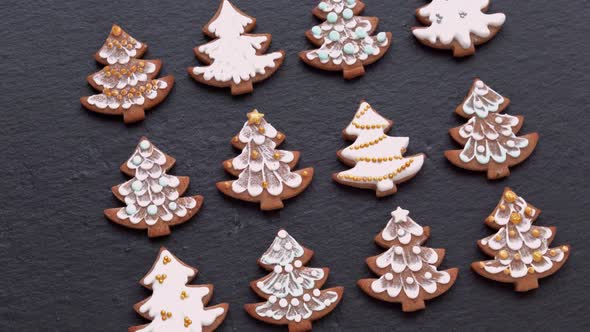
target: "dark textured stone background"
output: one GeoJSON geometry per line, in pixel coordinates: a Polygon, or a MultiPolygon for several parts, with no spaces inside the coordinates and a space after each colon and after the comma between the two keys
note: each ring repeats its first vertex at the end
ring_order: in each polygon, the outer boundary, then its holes
{"type": "Polygon", "coordinates": [[[409,32],[416,23],[413,11],[427,1],[367,0],[366,14],[380,17],[380,31],[393,31],[393,48],[360,79],[348,83],[337,74],[324,73],[302,64],[296,53],[311,47],[302,34],[318,22],[310,14],[317,1],[235,1],[236,5],[259,20],[256,31],[273,33],[272,50],[285,49],[287,61],[270,80],[257,85],[253,95],[231,98],[229,91],[202,87],[187,76],[186,67],[197,64],[191,48],[208,40],[200,30],[217,9],[218,1],[174,1],[173,5],[155,1],[3,1],[0,5],[1,20],[0,73],[2,116],[0,135],[2,150],[0,261],[0,331],[126,331],[128,326],[145,323],[131,306],[151,294],[137,283],[151,265],[162,244],[200,271],[195,283],[214,283],[215,293],[211,303],[230,302],[230,312],[220,331],[287,331],[251,319],[241,305],[261,300],[249,289],[248,282],[266,275],[255,263],[281,226],[316,253],[310,265],[332,269],[327,286],[344,285],[344,300],[332,314],[313,324],[317,331],[464,330],[589,330],[588,197],[588,138],[583,133],[589,126],[587,22],[590,2],[581,0],[493,1],[490,12],[505,11],[508,23],[494,40],[478,48],[475,57],[454,60],[449,52],[431,50],[420,45],[409,32]],[[402,314],[399,305],[375,301],[356,288],[355,280],[372,276],[363,260],[381,252],[372,239],[385,226],[391,210],[400,205],[409,210],[416,221],[433,229],[428,245],[448,249],[442,268],[460,267],[459,280],[447,294],[428,302],[425,312],[402,314]],[[492,233],[482,222],[495,205],[506,185],[543,210],[538,224],[558,227],[554,244],[569,243],[574,248],[569,262],[554,276],[540,281],[540,289],[524,294],[513,293],[512,287],[487,280],[469,270],[470,262],[485,258],[475,241],[492,233]],[[300,166],[314,166],[317,172],[311,187],[279,212],[262,213],[257,206],[226,198],[214,188],[217,181],[231,179],[221,168],[221,162],[236,155],[228,140],[241,129],[247,111],[255,107],[267,115],[268,121],[288,135],[284,148],[303,152],[300,166]],[[146,135],[160,148],[179,161],[170,174],[191,176],[191,185],[187,193],[205,195],[205,207],[192,221],[175,228],[169,237],[150,241],[145,232],[130,230],[106,221],[102,210],[123,205],[112,196],[110,187],[128,180],[117,168],[129,157],[141,135],[146,135]],[[476,75],[513,101],[507,112],[527,117],[522,133],[538,131],[542,137],[535,153],[506,179],[490,183],[483,173],[472,173],[455,168],[443,156],[443,150],[460,147],[449,138],[446,130],[465,122],[453,113],[476,75]],[[163,59],[163,73],[176,76],[176,85],[167,99],[138,125],[125,126],[120,118],[101,116],[84,110],[77,99],[93,92],[84,78],[100,68],[92,57],[107,35],[112,23],[118,23],[135,37],[150,44],[145,59],[163,59]],[[345,169],[334,153],[348,144],[339,135],[365,97],[380,113],[396,122],[390,135],[410,135],[409,153],[424,152],[429,156],[422,171],[393,196],[377,200],[372,192],[341,186],[331,181],[330,173],[345,169]]]}

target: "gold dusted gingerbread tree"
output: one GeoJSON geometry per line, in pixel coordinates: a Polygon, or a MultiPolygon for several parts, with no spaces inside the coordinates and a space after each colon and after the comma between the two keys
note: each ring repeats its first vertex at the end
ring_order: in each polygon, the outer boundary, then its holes
{"type": "Polygon", "coordinates": [[[112,115],[122,115],[126,124],[140,121],[145,118],[145,110],[150,109],[163,101],[167,96],[174,84],[174,76],[168,76],[156,79],[161,68],[161,61],[140,59],[147,49],[147,44],[141,42],[132,37],[117,25],[113,25],[109,36],[95,56],[96,60],[105,66],[102,70],[87,77],[88,83],[95,89],[101,91],[101,93],[81,98],[81,102],[84,107],[94,112],[112,115]]]}
{"type": "Polygon", "coordinates": [[[473,270],[486,278],[501,282],[515,284],[515,290],[521,292],[528,291],[539,287],[537,280],[551,275],[561,268],[569,257],[570,249],[568,245],[563,245],[549,249],[556,233],[556,227],[550,227],[534,226],[533,224],[541,213],[539,209],[528,203],[509,188],[505,188],[504,192],[497,206],[484,223],[498,231],[496,233],[478,241],[478,245],[483,252],[495,258],[486,261],[474,262],[472,266],[473,270]]]}

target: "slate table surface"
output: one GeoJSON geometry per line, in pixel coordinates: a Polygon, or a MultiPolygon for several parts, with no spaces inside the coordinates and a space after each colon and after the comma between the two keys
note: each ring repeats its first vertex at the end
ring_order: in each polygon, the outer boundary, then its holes
{"type": "Polygon", "coordinates": [[[259,20],[255,32],[273,34],[272,50],[284,49],[287,55],[284,65],[267,81],[256,85],[254,94],[233,98],[228,91],[201,86],[187,76],[186,67],[198,64],[191,49],[208,41],[200,30],[216,11],[219,1],[24,1],[4,0],[0,5],[1,141],[0,240],[0,331],[125,331],[129,326],[147,323],[131,309],[133,304],[152,294],[137,283],[151,266],[161,245],[200,271],[194,283],[212,283],[216,287],[211,304],[228,302],[231,310],[219,331],[287,331],[284,327],[269,326],[248,317],[241,305],[261,301],[249,288],[249,282],[267,274],[255,264],[280,228],[286,228],[301,244],[316,251],[310,266],[331,268],[327,286],[345,286],[344,300],[330,315],[314,323],[314,331],[471,330],[586,330],[590,329],[588,213],[590,100],[588,82],[590,63],[588,54],[590,2],[581,0],[493,1],[489,12],[505,12],[508,19],[501,32],[469,58],[457,60],[449,52],[432,50],[419,44],[409,31],[417,23],[413,11],[428,2],[421,0],[402,1],[366,0],[365,15],[380,17],[379,31],[392,31],[394,40],[391,50],[360,79],[345,82],[338,73],[325,73],[307,66],[298,59],[298,51],[311,48],[303,33],[319,22],[310,14],[317,1],[235,0],[236,5],[259,20]],[[410,210],[414,220],[433,229],[427,245],[448,250],[441,268],[460,267],[459,279],[448,293],[427,303],[426,311],[404,315],[398,305],[373,300],[356,288],[356,280],[373,276],[365,264],[365,258],[383,252],[372,241],[398,205],[410,210]],[[573,251],[568,263],[554,276],[541,280],[539,289],[523,294],[513,292],[511,285],[495,283],[471,272],[469,263],[486,257],[476,246],[476,241],[492,233],[482,222],[493,209],[506,185],[543,211],[537,223],[558,228],[554,244],[570,243],[573,251]],[[222,170],[221,162],[238,154],[228,142],[239,131],[251,108],[258,108],[274,126],[288,135],[282,148],[302,151],[300,167],[315,166],[315,179],[306,191],[277,212],[263,213],[257,206],[227,198],[216,190],[215,182],[232,178],[222,170]],[[178,162],[170,174],[190,176],[191,184],[187,193],[205,195],[204,209],[191,221],[173,229],[172,235],[151,241],[144,232],[131,230],[105,220],[102,209],[121,206],[109,189],[129,179],[118,170],[144,134],[178,162]],[[443,150],[459,148],[448,136],[448,129],[465,122],[452,112],[467,92],[475,76],[512,100],[507,113],[526,117],[522,133],[539,132],[541,138],[535,153],[506,179],[490,182],[483,173],[473,173],[453,167],[443,156],[443,150]],[[120,118],[97,115],[80,107],[79,97],[93,93],[84,78],[101,68],[91,56],[101,46],[113,23],[118,23],[134,37],[149,44],[145,58],[163,60],[163,74],[175,75],[177,83],[167,99],[139,124],[126,126],[120,118]],[[376,200],[373,192],[341,186],[331,180],[331,173],[346,169],[334,153],[350,144],[342,139],[341,132],[353,116],[362,98],[395,124],[389,135],[410,137],[409,153],[425,152],[428,157],[421,172],[392,196],[376,200]]]}

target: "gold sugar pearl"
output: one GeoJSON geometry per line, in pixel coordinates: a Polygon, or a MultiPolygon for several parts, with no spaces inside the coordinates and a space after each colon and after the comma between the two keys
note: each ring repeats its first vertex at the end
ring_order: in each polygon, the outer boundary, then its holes
{"type": "Polygon", "coordinates": [[[517,252],[514,256],[515,261],[516,260],[520,260],[521,259],[521,255],[518,253],[517,252]]]}
{"type": "Polygon", "coordinates": [[[275,160],[279,160],[281,157],[280,153],[279,152],[275,152],[273,155],[273,157],[275,160]]]}
{"type": "Polygon", "coordinates": [[[501,250],[498,255],[502,259],[507,259],[509,256],[509,252],[508,254],[507,250],[501,250]]]}
{"type": "Polygon", "coordinates": [[[127,40],[122,40],[121,43],[124,47],[125,46],[127,45],[127,40]]]}
{"type": "Polygon", "coordinates": [[[537,228],[533,229],[531,235],[532,233],[532,236],[536,238],[540,236],[541,235],[539,229],[535,229],[537,228]]]}
{"type": "Polygon", "coordinates": [[[303,171],[302,174],[304,176],[308,176],[309,172],[308,174],[308,171],[303,171]]]}
{"type": "Polygon", "coordinates": [[[533,266],[532,266],[528,268],[528,273],[531,274],[535,273],[535,270],[533,266]]]}
{"type": "Polygon", "coordinates": [[[496,235],[495,238],[496,241],[500,241],[502,238],[502,236],[500,235],[496,235]]]}
{"type": "Polygon", "coordinates": [[[132,49],[133,47],[133,45],[132,44],[128,44],[126,45],[127,49],[132,49]]]}
{"type": "Polygon", "coordinates": [[[265,181],[263,182],[262,183],[262,187],[265,189],[269,188],[268,187],[268,183],[265,181]]]}
{"type": "Polygon", "coordinates": [[[261,125],[258,129],[259,133],[264,134],[265,132],[265,128],[262,126],[261,125]]]}
{"type": "Polygon", "coordinates": [[[257,159],[258,159],[260,155],[259,155],[258,151],[254,150],[251,153],[251,158],[256,160],[257,159]]]}
{"type": "Polygon", "coordinates": [[[276,138],[280,140],[281,139],[283,138],[283,135],[280,133],[279,132],[276,136],[276,138]]]}
{"type": "Polygon", "coordinates": [[[531,207],[527,206],[525,209],[525,215],[529,217],[532,217],[534,213],[534,211],[531,207]]]}
{"type": "Polygon", "coordinates": [[[510,216],[510,222],[511,222],[516,225],[520,224],[522,220],[522,218],[520,214],[516,212],[512,212],[510,216]]]}
{"type": "Polygon", "coordinates": [[[164,256],[163,260],[163,264],[165,265],[171,262],[171,261],[170,257],[166,256],[164,256]]]}
{"type": "Polygon", "coordinates": [[[114,36],[118,36],[121,35],[122,31],[122,29],[117,25],[115,25],[113,26],[111,31],[114,36]]]}
{"type": "Polygon", "coordinates": [[[501,204],[499,208],[501,211],[505,211],[506,210],[506,206],[503,204],[502,205],[501,204]]]}
{"type": "Polygon", "coordinates": [[[180,298],[183,300],[188,297],[188,293],[187,295],[186,291],[182,291],[180,295],[180,298]]]}
{"type": "Polygon", "coordinates": [[[192,321],[189,317],[185,317],[184,320],[184,325],[185,327],[189,327],[192,323],[192,321]]]}
{"type": "Polygon", "coordinates": [[[167,312],[166,316],[169,318],[173,317],[172,316],[172,313],[171,312],[167,312]]]}
{"type": "Polygon", "coordinates": [[[515,237],[517,233],[515,232],[517,231],[511,230],[509,232],[510,237],[515,237]]]}
{"type": "Polygon", "coordinates": [[[486,222],[491,223],[495,221],[495,220],[494,216],[489,216],[486,218],[486,222]]]}
{"type": "Polygon", "coordinates": [[[550,256],[554,257],[554,256],[558,255],[557,254],[556,250],[552,249],[549,251],[550,256]]]}
{"type": "Polygon", "coordinates": [[[503,274],[509,275],[510,274],[510,270],[511,269],[507,268],[503,271],[505,273],[503,274]]]}
{"type": "Polygon", "coordinates": [[[512,191],[507,191],[504,195],[504,199],[509,203],[513,203],[516,199],[517,198],[516,194],[512,191]]]}
{"type": "Polygon", "coordinates": [[[561,248],[563,252],[568,252],[569,251],[569,247],[567,246],[562,246],[561,248]]]}
{"type": "Polygon", "coordinates": [[[112,42],[108,42],[110,43],[107,43],[107,47],[109,48],[113,48],[114,46],[112,42]]]}
{"type": "Polygon", "coordinates": [[[145,61],[141,61],[138,63],[139,67],[144,67],[145,65],[145,61]]]}
{"type": "Polygon", "coordinates": [[[540,262],[542,260],[543,256],[541,252],[539,251],[535,251],[533,254],[533,261],[538,262],[540,262]]]}

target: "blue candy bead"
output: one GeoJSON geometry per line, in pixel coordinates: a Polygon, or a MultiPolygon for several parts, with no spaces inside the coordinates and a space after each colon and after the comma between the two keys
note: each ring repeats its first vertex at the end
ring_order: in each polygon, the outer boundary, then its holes
{"type": "Polygon", "coordinates": [[[331,31],[328,36],[330,40],[334,41],[338,41],[340,38],[340,34],[336,31],[331,31]]]}

